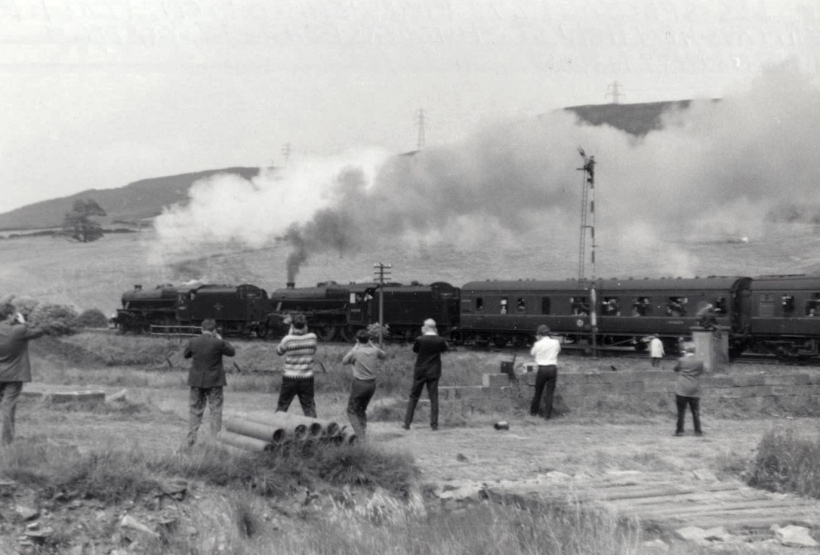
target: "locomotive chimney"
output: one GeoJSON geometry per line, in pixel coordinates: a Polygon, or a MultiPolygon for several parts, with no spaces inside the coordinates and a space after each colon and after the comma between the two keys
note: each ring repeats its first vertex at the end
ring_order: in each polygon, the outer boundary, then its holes
{"type": "Polygon", "coordinates": [[[138,291],[142,289],[142,285],[138,284],[137,284],[135,285],[134,286],[134,290],[138,291]]]}
{"type": "Polygon", "coordinates": [[[290,289],[294,289],[295,287],[295,282],[287,282],[286,284],[286,288],[290,289]]]}

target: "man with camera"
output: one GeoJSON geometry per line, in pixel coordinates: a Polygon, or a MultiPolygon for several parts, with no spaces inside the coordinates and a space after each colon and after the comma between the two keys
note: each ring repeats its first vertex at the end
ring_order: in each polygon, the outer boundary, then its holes
{"type": "Polygon", "coordinates": [[[44,332],[38,328],[29,326],[22,314],[16,313],[14,307],[9,303],[2,303],[0,307],[0,414],[2,418],[2,437],[0,437],[0,444],[7,445],[13,441],[14,435],[16,404],[22,390],[23,383],[32,381],[30,362],[28,352],[28,341],[42,336],[44,332]]]}

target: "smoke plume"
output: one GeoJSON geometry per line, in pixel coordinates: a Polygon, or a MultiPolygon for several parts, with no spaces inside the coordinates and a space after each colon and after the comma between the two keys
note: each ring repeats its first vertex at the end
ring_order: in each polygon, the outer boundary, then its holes
{"type": "Polygon", "coordinates": [[[193,187],[189,206],[172,210],[157,219],[156,225],[164,250],[176,245],[195,246],[198,242],[233,241],[255,248],[281,237],[293,249],[287,262],[288,280],[293,282],[301,264],[318,252],[353,253],[382,244],[422,240],[480,244],[489,249],[516,241],[533,241],[576,255],[582,174],[578,145],[596,158],[596,224],[610,254],[627,257],[648,249],[662,254],[657,266],[684,273],[692,261],[669,245],[669,241],[704,236],[757,237],[770,218],[816,218],[820,201],[817,131],[820,126],[820,95],[815,85],[790,62],[768,69],[743,91],[733,92],[718,102],[706,99],[693,101],[688,108],[665,115],[662,128],[639,139],[611,127],[582,125],[568,111],[555,112],[541,117],[486,126],[460,143],[395,157],[379,152],[360,153],[335,160],[310,160],[278,172],[267,172],[251,182],[235,178],[215,178],[193,187]]]}

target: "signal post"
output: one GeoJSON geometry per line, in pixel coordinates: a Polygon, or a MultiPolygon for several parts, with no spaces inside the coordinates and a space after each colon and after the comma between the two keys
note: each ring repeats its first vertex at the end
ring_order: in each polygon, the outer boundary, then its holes
{"type": "Polygon", "coordinates": [[[376,281],[379,283],[379,348],[383,349],[383,289],[385,282],[385,278],[389,279],[392,267],[390,264],[379,263],[374,264],[376,281]]]}

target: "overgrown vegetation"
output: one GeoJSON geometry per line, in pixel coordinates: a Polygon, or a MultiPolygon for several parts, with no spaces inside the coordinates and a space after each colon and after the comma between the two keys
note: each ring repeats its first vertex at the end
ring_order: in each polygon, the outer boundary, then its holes
{"type": "Polygon", "coordinates": [[[73,323],[74,327],[78,329],[89,328],[108,328],[108,319],[99,309],[89,309],[80,313],[75,319],[73,323]]]}
{"type": "Polygon", "coordinates": [[[820,445],[820,436],[801,434],[792,428],[769,430],[761,439],[749,476],[749,485],[777,492],[790,492],[809,497],[820,498],[820,445]]]}
{"type": "Polygon", "coordinates": [[[417,473],[412,458],[405,454],[392,454],[368,445],[340,446],[328,445],[280,450],[274,453],[238,453],[214,443],[201,444],[191,449],[168,455],[150,457],[137,447],[127,449],[115,445],[82,453],[75,448],[45,443],[15,442],[11,447],[0,451],[0,476],[35,488],[50,497],[59,492],[70,492],[81,497],[115,503],[139,497],[156,489],[161,477],[195,479],[216,486],[228,487],[234,490],[249,490],[263,496],[281,496],[294,492],[300,487],[320,488],[324,485],[378,487],[397,494],[405,493],[417,473]]]}

